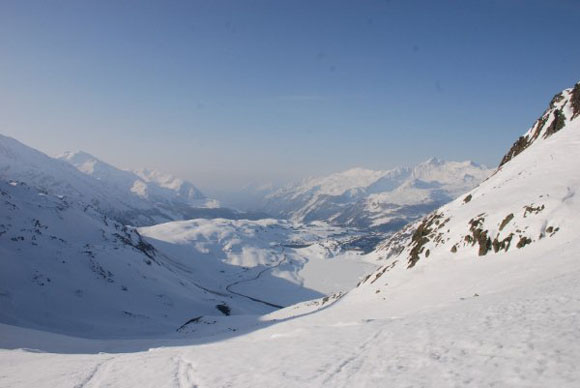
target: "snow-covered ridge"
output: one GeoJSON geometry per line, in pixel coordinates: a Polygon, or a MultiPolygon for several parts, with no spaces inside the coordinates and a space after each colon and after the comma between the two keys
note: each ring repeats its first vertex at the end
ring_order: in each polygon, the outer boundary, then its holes
{"type": "Polygon", "coordinates": [[[7,136],[0,135],[0,179],[6,181],[12,180],[22,182],[50,194],[62,196],[68,200],[92,205],[108,216],[127,224],[138,225],[149,225],[177,219],[192,218],[198,215],[205,216],[209,213],[227,214],[229,209],[213,209],[220,205],[216,201],[208,199],[191,183],[151,170],[142,170],[135,172],[122,170],[99,160],[93,156],[83,152],[67,153],[58,158],[52,158],[7,136]]]}
{"type": "Polygon", "coordinates": [[[373,170],[357,168],[319,178],[310,178],[299,184],[287,186],[274,192],[267,196],[265,210],[273,214],[287,217],[299,222],[319,220],[327,221],[335,224],[362,227],[377,227],[386,230],[394,230],[434,209],[476,186],[490,174],[491,170],[470,161],[460,162],[443,161],[436,158],[432,158],[412,168],[400,167],[389,170],[373,170]]]}
{"type": "Polygon", "coordinates": [[[516,141],[500,162],[500,167],[508,162],[535,143],[541,142],[560,130],[569,122],[580,115],[580,81],[572,88],[566,89],[554,96],[545,112],[541,116],[527,132],[516,141]]]}
{"type": "Polygon", "coordinates": [[[175,192],[178,197],[183,199],[192,201],[206,198],[202,192],[191,183],[183,180],[172,175],[163,173],[154,169],[139,169],[134,171],[135,174],[141,178],[144,182],[156,184],[158,186],[175,192]]]}
{"type": "Polygon", "coordinates": [[[156,170],[146,169],[141,169],[134,171],[123,170],[115,167],[85,152],[67,152],[57,158],[67,162],[82,172],[93,177],[108,186],[139,197],[159,203],[179,202],[192,206],[201,206],[206,198],[201,191],[189,182],[184,181],[169,174],[164,174],[156,170]]]}
{"type": "Polygon", "coordinates": [[[15,181],[24,182],[30,186],[50,194],[64,197],[71,201],[77,201],[98,206],[111,215],[115,215],[132,210],[143,209],[147,207],[143,201],[129,201],[121,192],[114,190],[107,190],[100,182],[89,176],[80,172],[72,166],[64,161],[52,158],[43,153],[25,145],[10,137],[0,135],[0,179],[4,181],[15,181]]]}

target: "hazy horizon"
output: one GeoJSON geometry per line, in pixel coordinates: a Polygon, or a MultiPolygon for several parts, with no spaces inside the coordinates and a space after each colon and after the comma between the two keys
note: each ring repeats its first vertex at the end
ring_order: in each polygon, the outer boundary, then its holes
{"type": "Polygon", "coordinates": [[[580,52],[575,48],[575,26],[580,4],[570,1],[392,1],[355,2],[335,1],[277,3],[264,1],[121,2],[25,1],[0,3],[0,49],[4,55],[0,65],[0,132],[53,156],[68,151],[83,150],[120,168],[155,168],[190,181],[206,192],[230,191],[249,183],[290,182],[356,167],[380,169],[414,165],[435,156],[447,160],[471,160],[494,168],[512,143],[534,123],[555,93],[579,81],[580,52]]]}
{"type": "MultiPolygon", "coordinates": [[[[495,166],[490,166],[471,159],[461,160],[453,160],[434,155],[412,164],[401,164],[388,167],[371,168],[364,166],[355,165],[337,170],[331,170],[317,174],[303,175],[293,177],[288,175],[283,179],[269,179],[270,177],[259,177],[255,175],[250,176],[248,180],[240,179],[240,183],[234,186],[204,186],[198,183],[201,181],[194,178],[188,178],[184,175],[176,174],[162,169],[156,166],[147,165],[130,167],[113,163],[95,154],[80,149],[70,150],[54,153],[48,152],[40,148],[37,148],[25,143],[20,139],[10,136],[24,145],[31,147],[53,158],[59,158],[70,152],[70,153],[83,152],[101,161],[121,170],[132,171],[140,169],[145,169],[156,170],[162,173],[169,174],[192,183],[205,194],[211,196],[212,194],[221,195],[228,197],[227,194],[235,194],[246,189],[256,188],[257,189],[269,186],[280,187],[289,184],[295,184],[310,178],[317,178],[354,169],[383,170],[390,170],[399,167],[414,167],[418,164],[427,162],[434,158],[439,160],[461,162],[471,161],[483,167],[494,168],[495,166]]],[[[1,132],[0,135],[9,136],[1,132]]]]}

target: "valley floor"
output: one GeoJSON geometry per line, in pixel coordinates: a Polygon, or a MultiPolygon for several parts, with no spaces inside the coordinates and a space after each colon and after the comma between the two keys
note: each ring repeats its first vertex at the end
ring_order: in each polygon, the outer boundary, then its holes
{"type": "MultiPolygon", "coordinates": [[[[440,296],[441,304],[432,303],[437,297],[437,287],[431,286],[435,295],[427,295],[426,289],[409,291],[417,304],[405,306],[398,301],[396,290],[393,303],[372,301],[359,289],[314,313],[312,304],[307,303],[282,310],[264,317],[225,317],[209,332],[155,340],[101,341],[71,338],[3,325],[0,331],[0,387],[377,387],[576,387],[580,377],[580,345],[580,266],[575,258],[558,254],[526,258],[523,251],[514,257],[455,262],[457,282],[440,296]],[[461,281],[463,273],[474,273],[475,266],[481,269],[476,289],[484,291],[479,296],[470,291],[474,285],[470,278],[461,281]],[[486,270],[497,275],[483,281],[486,270]],[[449,289],[459,295],[464,297],[447,297],[449,289]]],[[[444,264],[431,267],[430,278],[449,269],[444,264]]],[[[441,277],[441,282],[449,284],[450,277],[441,277]]],[[[422,283],[420,272],[413,275],[422,283]]]]}

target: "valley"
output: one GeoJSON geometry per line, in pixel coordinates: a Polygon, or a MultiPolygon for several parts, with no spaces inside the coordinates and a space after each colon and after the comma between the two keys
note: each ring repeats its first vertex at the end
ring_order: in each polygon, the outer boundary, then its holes
{"type": "Polygon", "coordinates": [[[107,172],[97,176],[96,158],[76,166],[43,154],[10,138],[0,136],[0,259],[0,386],[143,387],[278,387],[470,386],[575,387],[580,378],[577,366],[580,352],[579,250],[578,226],[580,178],[580,87],[580,82],[555,96],[541,117],[508,151],[498,168],[492,171],[470,162],[448,162],[432,159],[415,167],[385,171],[351,170],[265,195],[285,209],[274,218],[184,218],[183,206],[207,208],[220,208],[186,182],[125,172],[109,165],[101,166],[107,172]],[[373,216],[356,209],[376,204],[373,216]]]}

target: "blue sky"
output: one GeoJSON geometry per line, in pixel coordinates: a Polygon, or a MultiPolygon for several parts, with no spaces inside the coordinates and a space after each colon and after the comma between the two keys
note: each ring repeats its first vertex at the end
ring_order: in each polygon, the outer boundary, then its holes
{"type": "Polygon", "coordinates": [[[511,144],[542,113],[553,94],[580,81],[580,35],[577,28],[580,2],[572,0],[414,1],[46,1],[0,1],[0,131],[50,154],[82,149],[121,167],[155,167],[188,178],[206,190],[234,188],[251,181],[286,180],[332,172],[356,166],[381,169],[414,164],[433,156],[453,160],[469,159],[495,166],[511,144]]]}

